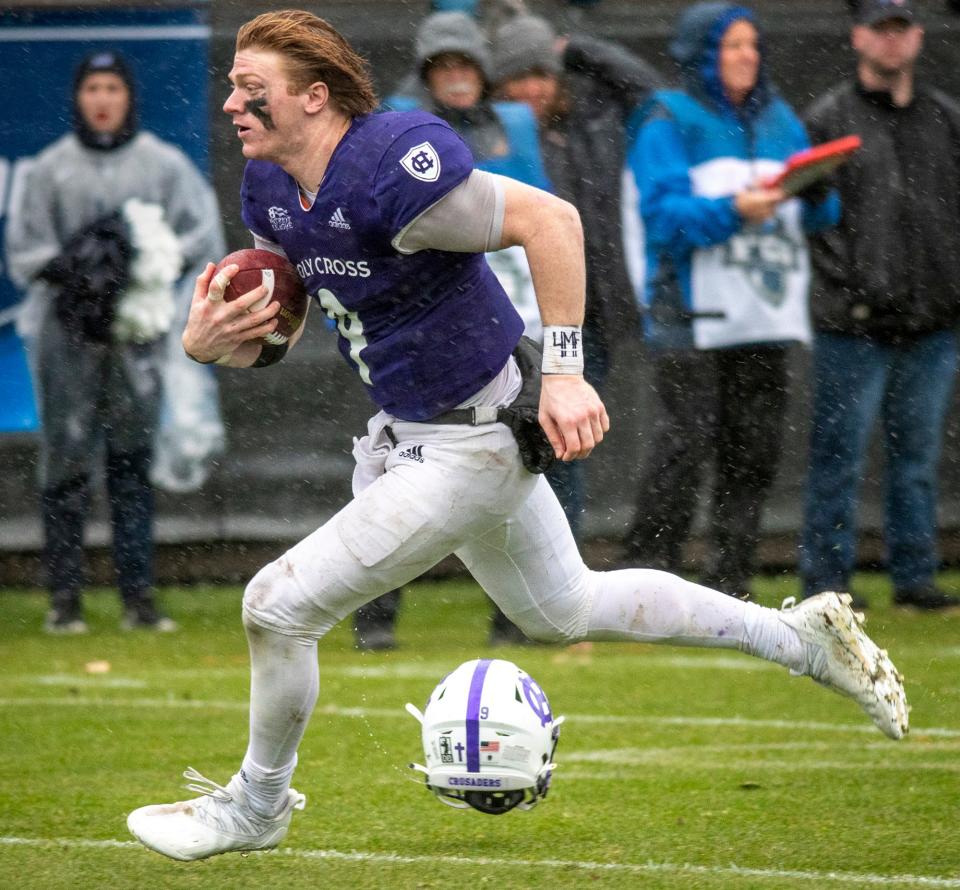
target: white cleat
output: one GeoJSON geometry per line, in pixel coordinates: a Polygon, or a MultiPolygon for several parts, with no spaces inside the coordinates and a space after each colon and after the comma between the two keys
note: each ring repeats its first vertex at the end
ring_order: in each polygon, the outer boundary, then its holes
{"type": "Polygon", "coordinates": [[[130,813],[127,819],[128,828],[135,837],[148,848],[176,860],[189,861],[202,859],[226,852],[264,850],[276,847],[285,836],[294,810],[303,810],[306,797],[290,788],[287,801],[280,813],[271,818],[261,816],[251,809],[244,793],[242,780],[235,775],[226,788],[208,780],[191,767],[182,774],[191,781],[186,787],[204,796],[170,804],[145,806],[130,813]]]}
{"type": "Polygon", "coordinates": [[[790,671],[795,675],[807,675],[823,686],[856,700],[881,731],[892,739],[901,739],[908,731],[908,707],[902,677],[884,650],[879,649],[862,629],[863,615],[851,611],[851,595],[825,592],[804,600],[797,605],[792,597],[784,601],[779,615],[781,620],[796,631],[805,645],[807,665],[803,672],[790,671]]]}

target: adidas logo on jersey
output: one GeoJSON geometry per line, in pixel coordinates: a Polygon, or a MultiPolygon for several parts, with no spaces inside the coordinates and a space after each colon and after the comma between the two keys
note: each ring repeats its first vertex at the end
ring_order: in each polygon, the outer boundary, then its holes
{"type": "Polygon", "coordinates": [[[422,451],[423,447],[422,445],[415,445],[399,453],[398,457],[415,461],[420,463],[424,462],[422,451]]]}
{"type": "Polygon", "coordinates": [[[328,223],[329,226],[343,230],[350,230],[351,227],[344,215],[342,210],[339,206],[332,215],[328,223]]]}

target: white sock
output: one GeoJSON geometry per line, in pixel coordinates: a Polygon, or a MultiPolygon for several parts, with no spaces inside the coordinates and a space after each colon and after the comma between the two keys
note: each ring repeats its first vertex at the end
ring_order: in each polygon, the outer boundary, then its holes
{"type": "Polygon", "coordinates": [[[764,607],[751,603],[744,603],[747,608],[744,618],[744,638],[742,651],[785,666],[800,673],[804,673],[807,665],[806,648],[796,631],[780,619],[778,610],[764,607]]]}
{"type": "Polygon", "coordinates": [[[274,815],[283,807],[296,761],[296,753],[318,696],[319,676],[316,640],[283,635],[245,620],[251,663],[250,712],[250,732],[249,745],[243,764],[245,791],[256,811],[266,815],[274,815]]]}
{"type": "Polygon", "coordinates": [[[803,646],[796,632],[781,621],[776,610],[749,603],[691,582],[666,572],[648,569],[630,569],[612,572],[592,573],[597,584],[586,638],[596,640],[630,640],[655,643],[662,642],[711,648],[733,648],[793,668],[801,669],[805,662],[803,646]]]}
{"type": "Polygon", "coordinates": [[[248,750],[239,773],[240,779],[244,784],[244,791],[253,810],[262,816],[273,817],[281,811],[285,803],[292,776],[297,762],[296,757],[288,764],[277,769],[265,769],[253,761],[248,750]]]}

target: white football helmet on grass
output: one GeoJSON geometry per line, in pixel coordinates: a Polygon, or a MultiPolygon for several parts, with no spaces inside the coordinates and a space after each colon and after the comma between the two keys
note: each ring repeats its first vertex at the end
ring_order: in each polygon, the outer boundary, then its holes
{"type": "Polygon", "coordinates": [[[460,808],[471,807],[487,814],[499,815],[514,808],[531,809],[549,790],[554,754],[563,717],[554,718],[544,691],[528,674],[511,662],[499,659],[477,659],[462,664],[442,680],[433,691],[423,712],[410,703],[405,709],[420,721],[426,766],[412,763],[410,767],[425,774],[427,786],[443,803],[460,808]]]}

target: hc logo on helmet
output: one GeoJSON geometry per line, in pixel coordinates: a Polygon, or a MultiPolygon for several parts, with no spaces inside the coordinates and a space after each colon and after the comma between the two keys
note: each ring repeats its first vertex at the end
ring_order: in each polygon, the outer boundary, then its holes
{"type": "Polygon", "coordinates": [[[523,675],[521,682],[526,700],[540,721],[542,726],[547,726],[553,722],[552,713],[546,695],[533,678],[528,675],[523,675]]]}
{"type": "Polygon", "coordinates": [[[424,142],[410,149],[401,160],[401,166],[416,179],[426,182],[433,182],[438,179],[441,171],[441,163],[436,151],[429,142],[424,142]]]}

